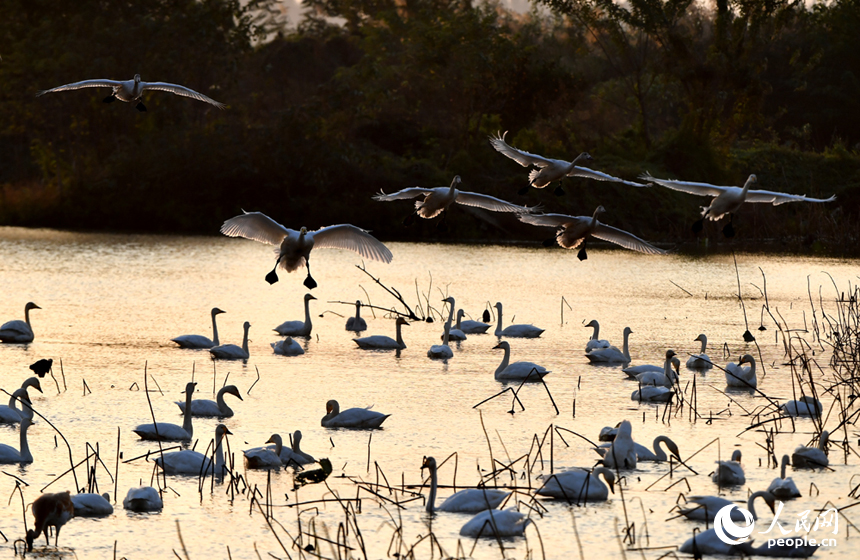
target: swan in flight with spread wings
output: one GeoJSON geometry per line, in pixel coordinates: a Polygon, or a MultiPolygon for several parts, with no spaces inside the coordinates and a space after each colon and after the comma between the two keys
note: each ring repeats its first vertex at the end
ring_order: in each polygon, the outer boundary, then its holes
{"type": "Polygon", "coordinates": [[[537,226],[557,228],[556,238],[544,241],[544,246],[549,246],[556,242],[562,247],[568,249],[574,249],[582,245],[582,249],[578,252],[577,257],[581,260],[587,260],[586,243],[589,236],[614,243],[627,249],[649,254],[667,254],[664,250],[657,248],[637,237],[625,231],[601,223],[596,219],[599,213],[605,212],[604,206],[598,206],[592,217],[582,216],[577,217],[561,214],[521,214],[517,217],[525,223],[537,226]]]}
{"type": "MultiPolygon", "coordinates": [[[[553,181],[560,180],[566,177],[584,177],[601,181],[617,182],[636,187],[648,187],[648,185],[625,180],[597,171],[587,168],[578,166],[577,163],[594,159],[586,152],[582,153],[572,162],[547,158],[517,149],[507,144],[504,139],[507,132],[490,138],[490,143],[497,151],[512,159],[524,167],[534,166],[529,175],[530,184],[519,191],[521,195],[526,194],[530,187],[543,188],[553,181]]],[[[560,185],[555,189],[554,193],[559,196],[565,194],[560,185]]]]}
{"type": "Polygon", "coordinates": [[[94,87],[110,87],[114,91],[102,101],[109,103],[118,99],[124,102],[137,102],[134,107],[143,113],[147,110],[141,100],[144,91],[149,90],[165,91],[211,104],[221,109],[225,109],[226,105],[212,99],[207,96],[181,85],[159,82],[141,82],[140,74],[136,74],[132,80],[120,81],[105,79],[92,79],[64,85],[50,89],[37,92],[37,97],[50,93],[75,90],[94,87]]]}
{"type": "MultiPolygon", "coordinates": [[[[415,212],[409,215],[404,221],[405,226],[413,223],[416,215],[426,219],[431,219],[439,215],[446,210],[455,202],[462,205],[476,207],[495,212],[528,213],[534,211],[535,207],[524,207],[484,194],[462,191],[457,188],[461,183],[461,179],[458,174],[453,179],[449,187],[437,187],[433,188],[411,187],[389,194],[382,191],[372,198],[377,201],[390,201],[416,198],[423,195],[423,199],[415,202],[415,212]]],[[[444,217],[439,227],[444,231],[444,217]]]]}
{"type": "Polygon", "coordinates": [[[734,237],[734,229],[732,225],[733,214],[738,211],[744,202],[755,203],[769,203],[775,206],[786,203],[802,201],[809,202],[830,202],[836,199],[835,195],[825,199],[819,199],[798,195],[762,190],[750,190],[750,186],[758,181],[755,174],[751,174],[742,188],[733,186],[719,186],[703,183],[667,180],[655,178],[646,172],[639,178],[667,188],[696,195],[713,197],[709,206],[703,207],[702,218],[693,224],[693,232],[702,231],[704,219],[716,221],[729,213],[731,221],[723,228],[723,232],[726,237],[734,237]]]}
{"type": "Polygon", "coordinates": [[[311,275],[309,265],[309,256],[313,248],[334,248],[351,250],[368,259],[389,263],[393,258],[389,249],[365,230],[349,224],[332,225],[311,232],[304,227],[297,231],[285,227],[260,212],[247,212],[225,221],[220,230],[225,235],[232,237],[242,237],[276,246],[277,261],[275,267],[266,277],[267,282],[273,284],[278,281],[276,271],[279,266],[290,273],[306,265],[309,270],[304,284],[307,288],[312,289],[318,285],[311,275]]]}

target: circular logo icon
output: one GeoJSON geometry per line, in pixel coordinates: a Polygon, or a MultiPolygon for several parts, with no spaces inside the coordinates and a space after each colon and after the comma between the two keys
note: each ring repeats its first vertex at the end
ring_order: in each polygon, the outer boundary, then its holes
{"type": "Polygon", "coordinates": [[[754,520],[752,514],[747,510],[732,504],[723,507],[718,511],[714,519],[714,529],[717,536],[722,542],[731,545],[738,545],[745,541],[752,533],[754,529],[754,520]],[[746,522],[746,526],[739,526],[735,524],[731,518],[731,514],[734,507],[738,510],[746,522]]]}

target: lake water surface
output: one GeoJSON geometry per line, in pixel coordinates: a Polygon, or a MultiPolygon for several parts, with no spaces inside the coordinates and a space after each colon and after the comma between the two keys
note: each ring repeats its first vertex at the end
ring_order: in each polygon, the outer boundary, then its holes
{"type": "MultiPolygon", "coordinates": [[[[345,251],[318,250],[314,253],[313,334],[300,357],[275,356],[269,344],[280,339],[272,328],[286,320],[303,318],[304,273],[283,274],[272,287],[263,280],[275,260],[270,249],[249,241],[219,237],[133,236],[0,228],[0,321],[23,318],[23,304],[32,300],[43,309],[30,312],[36,339],[29,345],[0,345],[1,386],[11,392],[30,374],[29,363],[53,357],[60,393],[50,376],[43,381],[44,395],[30,391],[36,408],[68,438],[76,464],[87,456],[87,443],[98,447],[106,467],[95,468],[99,491],[114,493],[118,431],[123,462],[159,447],[137,439],[130,429],[151,421],[144,387],[144,371],[149,372],[152,407],[158,420],[182,424],[176,402],[193,373],[199,398],[213,398],[213,385],[237,384],[245,401],[228,398],[236,416],[225,420],[238,475],[265,493],[268,473],[243,469],[240,450],[262,445],[273,434],[302,430],[304,450],[335,465],[328,485],[343,498],[362,498],[357,521],[369,559],[401,554],[432,531],[447,555],[483,558],[580,558],[573,520],[586,558],[622,558],[639,552],[621,551],[625,517],[637,527],[634,547],[653,547],[643,557],[657,558],[684,542],[700,524],[670,517],[680,494],[718,494],[710,476],[716,460],[742,449],[747,482],[743,487],[721,489],[726,498],[745,502],[749,491],[764,490],[779,471],[768,466],[763,433],[749,428],[752,411],[769,403],[760,394],[726,393],[722,371],[697,374],[681,366],[682,387],[695,378],[698,419],[692,421],[689,406],[677,413],[629,399],[636,386],[616,367],[592,367],[584,356],[588,320],[600,320],[602,337],[621,347],[623,327],[629,326],[632,363],[661,363],[666,349],[673,348],[683,360],[700,349],[695,336],[707,333],[711,358],[721,366],[748,352],[759,358],[759,390],[780,401],[792,398],[792,378],[774,322],[765,313],[761,332],[764,279],[770,311],[793,329],[812,329],[815,314],[834,312],[836,295],[857,281],[858,261],[738,253],[736,270],[732,255],[654,257],[592,246],[584,263],[571,251],[530,247],[391,243],[392,264],[366,263],[369,272],[400,292],[411,307],[441,311],[448,294],[474,319],[497,301],[503,302],[505,323],[532,323],[547,330],[539,339],[510,339],[513,360],[535,361],[553,372],[545,379],[558,413],[542,385],[525,386],[518,394],[525,409],[512,414],[509,394],[472,407],[507,387],[492,378],[502,356],[493,335],[469,335],[446,363],[427,358],[428,347],[439,342],[443,323],[414,321],[403,329],[407,348],[400,353],[360,351],[343,326],[357,300],[403,311],[403,306],[355,266],[361,259],[345,251]],[[405,496],[382,491],[385,501],[359,489],[350,478],[399,485],[420,485],[422,456],[457,457],[456,484],[474,487],[492,467],[490,456],[506,464],[529,453],[552,425],[559,428],[528,476],[523,461],[497,479],[499,485],[537,486],[536,475],[595,464],[598,455],[571,430],[596,442],[599,429],[627,418],[633,423],[633,437],[645,445],[662,433],[677,441],[684,459],[719,437],[719,441],[686,462],[698,475],[680,467],[670,479],[668,464],[641,463],[606,502],[580,506],[544,501],[532,511],[527,490],[516,498],[535,521],[524,538],[474,543],[457,535],[469,515],[441,513],[428,518],[422,499],[395,506],[405,496]],[[219,318],[220,341],[241,344],[243,322],[251,322],[249,362],[211,361],[208,352],[177,349],[170,339],[181,334],[211,335],[210,308],[226,310],[219,318]],[[328,399],[338,399],[342,408],[370,406],[392,416],[376,431],[331,430],[319,426],[328,399]],[[760,345],[743,343],[744,311],[738,301],[738,276],[749,325],[760,345]]],[[[98,558],[116,557],[182,558],[177,522],[190,558],[288,557],[248,493],[228,493],[228,484],[208,481],[201,493],[196,478],[169,476],[162,513],[128,514],[120,504],[129,487],[152,483],[153,462],[141,459],[119,465],[115,513],[104,519],[73,519],[62,530],[59,550],[69,557],[98,558]]],[[[336,501],[286,508],[293,503],[333,497],[321,483],[293,492],[293,470],[280,470],[270,478],[275,531],[292,558],[313,557],[291,544],[301,529],[335,540],[345,515],[336,501]]],[[[801,511],[853,504],[851,476],[860,474],[857,457],[832,449],[831,471],[789,471],[805,497],[786,503],[779,520],[792,530],[801,511]]],[[[3,471],[25,481],[24,498],[28,503],[70,466],[67,447],[46,422],[40,420],[27,432],[35,460],[30,466],[4,465],[3,471]]],[[[776,436],[777,457],[811,441],[815,426],[806,418],[776,436]]],[[[0,525],[10,556],[12,541],[24,534],[18,493],[0,513],[0,525]]],[[[816,552],[823,558],[855,558],[846,522],[840,524],[836,547],[816,552]]],[[[813,370],[820,392],[829,382],[828,355],[809,332],[797,334],[808,340],[824,373],[813,370]]],[[[364,309],[369,334],[395,335],[392,317],[364,309]]],[[[206,448],[218,419],[194,419],[198,451],[206,448]]],[[[45,491],[75,490],[75,480],[67,473],[45,491]]],[[[0,441],[18,447],[17,428],[0,426],[0,441]]],[[[440,485],[454,482],[453,458],[439,471],[440,485]]],[[[765,530],[774,518],[760,500],[758,530],[765,530]]],[[[7,499],[16,487],[13,476],[2,476],[0,490],[7,499]]],[[[416,558],[431,558],[429,539],[416,547],[416,558]]],[[[322,539],[315,544],[325,558],[339,557],[322,539]]],[[[84,464],[76,470],[78,486],[87,484],[84,464]]],[[[856,524],[860,510],[844,512],[856,524]]],[[[349,544],[357,546],[353,527],[349,526],[349,544]]],[[[824,427],[839,423],[834,411],[824,427]]],[[[453,490],[441,488],[438,503],[453,490]]],[[[364,557],[357,547],[348,556],[364,557]]],[[[824,395],[825,411],[833,399],[824,395]]]]}

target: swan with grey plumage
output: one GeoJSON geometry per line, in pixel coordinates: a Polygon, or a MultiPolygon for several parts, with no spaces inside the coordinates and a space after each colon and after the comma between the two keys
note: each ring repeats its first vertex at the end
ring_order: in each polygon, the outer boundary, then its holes
{"type": "Polygon", "coordinates": [[[541,329],[530,324],[514,324],[502,329],[503,319],[503,306],[501,302],[494,304],[497,311],[497,326],[494,333],[496,337],[529,338],[538,338],[546,329],[541,329]]]}
{"type": "Polygon", "coordinates": [[[509,496],[511,492],[488,488],[471,488],[458,491],[448,497],[436,508],[435,503],[438,484],[436,459],[432,457],[425,457],[422,463],[421,470],[428,469],[430,473],[431,486],[425,509],[429,514],[435,511],[467,513],[476,513],[489,509],[496,509],[509,496]]]}
{"type": "MultiPolygon", "coordinates": [[[[238,400],[243,400],[238,388],[234,385],[226,385],[217,392],[215,401],[207,399],[193,399],[191,402],[191,415],[198,417],[232,417],[234,414],[233,410],[227,405],[224,399],[226,394],[230,394],[240,399],[238,400]]],[[[174,401],[184,414],[186,402],[174,401]]]]}
{"type": "Polygon", "coordinates": [[[282,336],[293,336],[310,337],[312,330],[312,326],[311,317],[309,309],[309,301],[318,299],[309,293],[303,297],[304,305],[304,310],[305,316],[304,321],[292,320],[294,321],[286,321],[274,328],[277,333],[282,336]]]}
{"type": "Polygon", "coordinates": [[[232,360],[246,360],[250,357],[248,343],[249,331],[251,324],[246,321],[243,325],[244,334],[242,346],[231,344],[220,345],[209,349],[210,354],[213,359],[232,360]]]}
{"type": "Polygon", "coordinates": [[[0,342],[5,343],[28,343],[34,341],[34,332],[31,327],[29,312],[34,309],[42,309],[33,302],[28,302],[25,306],[25,320],[12,320],[5,323],[0,327],[0,342]]]}
{"type": "Polygon", "coordinates": [[[43,393],[38,377],[31,377],[26,379],[19,389],[15,390],[10,397],[8,405],[0,405],[0,423],[14,424],[20,422],[24,414],[22,410],[17,407],[17,404],[25,394],[28,399],[27,389],[31,387],[43,393]]]}
{"type": "Polygon", "coordinates": [[[144,440],[177,441],[190,441],[193,436],[193,429],[191,409],[192,407],[192,396],[197,384],[193,381],[186,384],[185,392],[186,394],[185,409],[183,415],[183,425],[179,426],[174,424],[159,422],[139,425],[132,431],[144,440]]]}
{"type": "Polygon", "coordinates": [[[226,312],[216,307],[211,309],[211,316],[213,335],[213,339],[200,335],[182,335],[170,340],[177,343],[180,348],[191,349],[208,349],[220,345],[219,337],[217,327],[216,316],[226,312]]]}

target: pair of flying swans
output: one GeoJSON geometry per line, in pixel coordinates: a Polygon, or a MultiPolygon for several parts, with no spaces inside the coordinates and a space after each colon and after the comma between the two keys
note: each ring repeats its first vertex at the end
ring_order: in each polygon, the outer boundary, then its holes
{"type": "Polygon", "coordinates": [[[223,110],[227,106],[206,96],[182,85],[160,82],[142,82],[139,74],[135,74],[134,78],[130,80],[120,81],[105,79],[92,79],[64,85],[50,89],[37,92],[37,97],[50,93],[75,90],[96,87],[112,87],[112,93],[102,101],[109,103],[118,100],[125,102],[135,102],[135,108],[143,113],[147,110],[141,99],[144,92],[148,90],[166,91],[181,96],[187,97],[208,103],[223,110]]]}
{"type": "Polygon", "coordinates": [[[556,236],[543,242],[544,246],[548,247],[556,243],[565,249],[574,249],[583,246],[576,256],[582,261],[587,259],[586,244],[588,238],[593,237],[616,244],[627,249],[647,254],[667,254],[664,250],[654,247],[645,241],[626,231],[600,223],[597,218],[598,214],[605,212],[604,206],[600,205],[594,212],[593,217],[581,216],[573,216],[561,214],[519,214],[519,221],[536,226],[557,228],[556,236]]]}
{"type": "Polygon", "coordinates": [[[303,284],[311,290],[318,285],[310,274],[309,257],[313,247],[346,249],[353,251],[365,258],[390,263],[393,257],[389,249],[365,230],[349,224],[327,226],[315,231],[309,231],[304,226],[298,231],[287,228],[259,212],[247,212],[243,214],[226,220],[220,229],[221,233],[230,237],[242,237],[276,246],[277,264],[266,277],[268,283],[273,284],[279,280],[276,271],[279,266],[289,272],[293,272],[305,265],[309,271],[303,284]]]}
{"type": "MultiPolygon", "coordinates": [[[[583,177],[601,181],[609,181],[636,187],[646,187],[650,185],[625,180],[587,168],[578,166],[577,163],[594,160],[586,151],[582,153],[572,162],[547,158],[515,148],[505,142],[506,131],[503,135],[498,132],[496,137],[490,137],[490,143],[497,151],[515,161],[524,167],[534,166],[529,175],[529,185],[519,191],[520,196],[526,194],[531,187],[540,189],[545,187],[552,182],[562,180],[566,177],[583,177]]],[[[553,193],[559,196],[565,194],[560,184],[553,193]]]]}
{"type": "MultiPolygon", "coordinates": [[[[520,206],[488,195],[465,191],[460,191],[457,187],[462,183],[461,178],[458,174],[453,179],[449,187],[437,187],[433,188],[413,187],[406,188],[391,194],[387,194],[381,191],[373,197],[373,200],[387,202],[397,200],[411,199],[421,196],[425,197],[415,202],[415,211],[404,220],[405,226],[413,223],[416,216],[426,219],[431,219],[443,213],[455,202],[462,205],[476,207],[495,212],[505,212],[521,214],[533,212],[536,208],[520,206]]],[[[441,231],[446,228],[443,215],[443,220],[438,226],[441,231]]]]}
{"type": "Polygon", "coordinates": [[[750,186],[758,181],[754,173],[749,176],[743,187],[729,186],[717,186],[712,184],[661,179],[655,178],[648,173],[641,175],[640,179],[675,190],[695,195],[713,197],[709,205],[702,210],[702,218],[695,222],[692,228],[694,232],[702,231],[705,218],[716,222],[728,213],[731,221],[723,228],[723,232],[726,237],[733,237],[735,232],[732,224],[733,216],[745,202],[754,203],[767,203],[775,206],[792,202],[830,202],[836,199],[835,195],[825,199],[820,199],[799,195],[763,190],[750,190],[750,186]]]}

